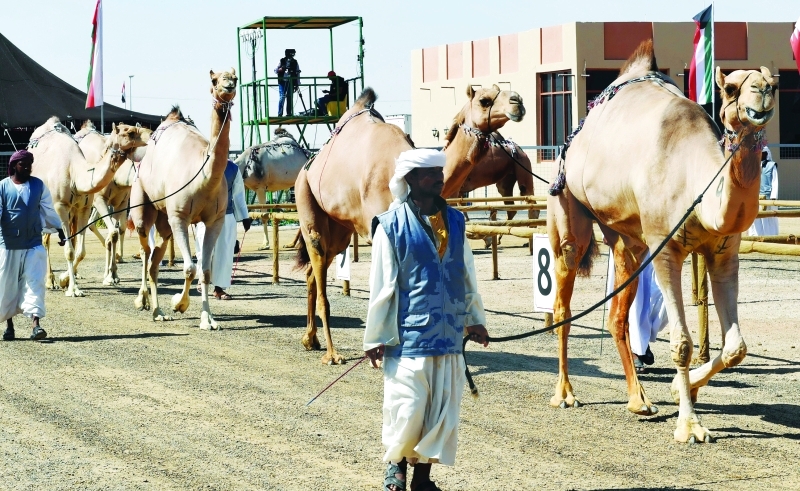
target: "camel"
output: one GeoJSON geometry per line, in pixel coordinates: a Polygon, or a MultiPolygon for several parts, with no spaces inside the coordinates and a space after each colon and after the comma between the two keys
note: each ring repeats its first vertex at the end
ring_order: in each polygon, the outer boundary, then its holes
{"type": "MultiPolygon", "coordinates": [[[[711,183],[706,195],[653,261],[670,322],[670,349],[677,372],[671,389],[679,410],[674,439],[679,442],[710,442],[711,436],[693,409],[700,388],[723,368],[736,366],[744,359],[747,349],[741,334],[737,313],[738,277],[738,252],[741,232],[746,231],[758,214],[758,203],[761,148],[766,144],[763,130],[774,112],[776,83],[768,69],[735,71],[726,76],[716,68],[716,84],[721,88],[723,136],[701,106],[685,98],[672,81],[658,71],[651,41],[643,43],[622,68],[619,78],[601,95],[570,145],[564,162],[565,189],[548,200],[548,232],[555,255],[556,293],[554,320],[558,322],[571,315],[570,302],[577,273],[588,273],[596,247],[591,222],[598,223],[613,254],[616,271],[615,288],[621,285],[670,233],[703,190],[711,183]],[[685,320],[680,280],[683,261],[691,251],[704,255],[708,265],[714,299],[725,343],[719,356],[690,372],[693,344],[685,320]]],[[[637,288],[636,279],[612,300],[608,324],[619,352],[627,383],[628,411],[642,415],[656,414],[658,408],[649,401],[634,369],[628,336],[628,313],[637,288]]],[[[567,342],[570,326],[566,323],[559,331],[559,373],[551,406],[566,408],[579,405],[568,377],[567,342]]]]}
{"type": "MultiPolygon", "coordinates": [[[[275,139],[265,143],[250,147],[240,154],[235,161],[241,172],[245,187],[256,192],[258,203],[266,204],[266,192],[290,189],[294,185],[301,168],[307,161],[310,154],[299,145],[292,135],[282,128],[278,128],[274,131],[275,139]]],[[[267,226],[266,213],[262,216],[264,240],[259,250],[269,249],[269,236],[267,226]]]]}
{"type": "MultiPolygon", "coordinates": [[[[327,270],[336,255],[347,247],[354,232],[364,237],[371,237],[372,218],[387,210],[392,198],[388,185],[395,168],[395,161],[400,153],[414,147],[400,127],[385,123],[373,106],[377,97],[371,88],[367,88],[352,107],[342,116],[331,137],[318,154],[300,173],[295,184],[295,193],[302,236],[298,251],[297,266],[306,269],[308,300],[307,330],[302,339],[305,349],[320,349],[315,318],[316,311],[320,312],[326,339],[326,353],[322,358],[323,363],[338,364],[344,361],[334,348],[330,328],[330,308],[327,296],[327,270]]],[[[467,89],[468,102],[458,114],[446,153],[444,196],[457,192],[476,163],[489,148],[487,135],[500,128],[508,121],[520,121],[526,114],[522,99],[516,92],[502,91],[495,85],[490,88],[474,90],[470,85],[467,89]]]]}
{"type": "Polygon", "coordinates": [[[169,239],[173,234],[183,258],[184,283],[182,292],[174,295],[172,301],[172,311],[183,313],[188,309],[190,286],[197,272],[191,255],[188,226],[202,221],[206,227],[201,256],[198,260],[202,273],[201,289],[202,305],[200,329],[212,330],[221,328],[210,312],[208,293],[212,252],[222,226],[228,198],[224,175],[227,164],[230,141],[231,108],[235,97],[238,80],[235,69],[218,73],[210,70],[212,102],[210,142],[193,126],[183,121],[179,108],[174,107],[168,117],[153,133],[139,169],[139,177],[132,186],[129,225],[134,227],[140,238],[142,266],[142,283],[134,305],[140,310],[152,308],[153,321],[165,321],[173,319],[164,313],[159,305],[157,292],[159,268],[169,239]],[[147,239],[150,228],[154,224],[161,240],[152,253],[147,239]]]}
{"type": "MultiPolygon", "coordinates": [[[[117,263],[123,261],[123,248],[124,234],[120,225],[126,223],[128,214],[127,207],[131,186],[136,174],[134,161],[140,161],[147,147],[138,147],[132,153],[132,158],[125,160],[115,173],[111,182],[94,195],[93,208],[89,221],[89,230],[96,235],[106,250],[106,258],[103,284],[107,286],[116,284],[120,282],[117,272],[117,263]],[[108,236],[104,239],[94,224],[101,215],[108,231],[108,236]],[[119,244],[119,254],[115,253],[119,244]],[[117,211],[115,214],[110,215],[111,211],[117,211]]],[[[73,137],[78,143],[89,163],[97,160],[107,139],[97,131],[91,120],[87,120],[73,137]]],[[[148,129],[142,129],[142,140],[148,139],[152,131],[148,129]]],[[[77,275],[77,263],[74,269],[77,275]]]]}
{"type": "MultiPolygon", "coordinates": [[[[77,233],[75,240],[68,240],[64,247],[68,270],[59,277],[59,285],[65,289],[65,296],[84,296],[76,284],[75,267],[85,255],[85,228],[88,222],[93,196],[111,181],[116,171],[133,149],[147,144],[145,138],[150,131],[124,124],[114,125],[95,161],[88,162],[78,144],[56,116],[51,118],[32,133],[29,148],[35,158],[33,174],[41,179],[51,192],[55,210],[62,219],[64,232],[71,236],[77,233]]],[[[57,287],[49,258],[49,236],[44,240],[48,253],[48,285],[51,289],[57,287]]]]}

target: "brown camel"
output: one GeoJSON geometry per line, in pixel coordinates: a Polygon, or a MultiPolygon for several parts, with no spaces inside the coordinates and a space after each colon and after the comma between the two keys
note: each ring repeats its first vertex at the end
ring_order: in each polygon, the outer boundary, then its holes
{"type": "MultiPolygon", "coordinates": [[[[320,349],[315,318],[316,309],[320,312],[325,332],[327,349],[322,363],[340,364],[344,358],[334,350],[330,329],[330,309],[327,297],[327,270],[336,255],[346,248],[354,231],[364,237],[371,237],[371,224],[373,217],[387,210],[392,198],[388,185],[395,168],[395,161],[401,152],[413,147],[401,128],[383,122],[382,118],[372,107],[376,99],[375,93],[369,87],[342,117],[331,137],[313,161],[300,172],[294,185],[302,235],[297,265],[307,268],[308,306],[308,325],[301,344],[307,349],[320,349]]],[[[458,123],[448,144],[444,195],[458,191],[475,164],[489,147],[486,135],[500,128],[509,120],[520,121],[526,113],[521,98],[516,92],[500,90],[496,85],[488,89],[473,90],[471,86],[467,89],[469,101],[456,118],[458,123]]]]}
{"type": "MultiPolygon", "coordinates": [[[[85,227],[88,222],[94,194],[110,182],[118,168],[134,148],[145,145],[144,135],[147,130],[123,124],[117,126],[112,124],[112,131],[107,138],[97,160],[88,162],[80,148],[69,132],[56,117],[52,117],[32,134],[29,147],[35,158],[33,174],[43,180],[52,194],[55,210],[62,219],[64,232],[69,235],[78,234],[65,244],[65,256],[67,260],[67,271],[61,275],[59,284],[65,291],[65,296],[84,296],[76,284],[75,267],[85,255],[85,227]]],[[[55,280],[49,260],[49,236],[44,240],[48,253],[48,286],[55,289],[55,280]]]]}
{"type": "MultiPolygon", "coordinates": [[[[136,174],[134,160],[140,161],[147,147],[139,147],[132,152],[131,158],[125,160],[115,172],[112,181],[94,195],[93,205],[94,209],[89,220],[91,224],[88,229],[97,236],[106,249],[106,258],[103,285],[108,285],[118,284],[120,280],[117,274],[117,263],[122,261],[124,233],[122,229],[127,220],[127,206],[130,194],[130,189],[136,174]],[[107,237],[103,239],[94,223],[98,217],[102,217],[108,231],[107,237]],[[116,253],[117,243],[120,250],[119,254],[116,253]]],[[[83,123],[80,129],[74,136],[89,163],[97,160],[105,144],[106,138],[97,131],[90,119],[83,123]]],[[[141,137],[145,142],[150,136],[152,131],[148,129],[142,129],[141,137]]],[[[77,262],[74,269],[77,275],[77,262]]]]}
{"type": "MultiPolygon", "coordinates": [[[[670,322],[670,350],[678,372],[673,382],[673,396],[680,405],[674,439],[680,442],[708,442],[712,438],[693,409],[699,388],[721,369],[738,365],[747,354],[737,315],[739,235],[752,224],[758,212],[758,203],[761,148],[765,145],[763,128],[773,115],[775,82],[768,69],[736,71],[726,76],[717,67],[716,82],[722,93],[721,119],[725,129],[721,143],[719,131],[700,105],[686,99],[667,77],[658,73],[651,40],[641,45],[624,67],[612,87],[643,76],[647,78],[601,94],[601,103],[592,109],[568,150],[565,162],[566,188],[548,201],[548,229],[556,260],[556,281],[555,322],[571,316],[570,304],[576,273],[587,272],[595,247],[591,222],[597,221],[612,251],[616,270],[615,287],[619,287],[669,234],[707,185],[712,184],[697,207],[653,261],[670,322]],[[681,289],[681,268],[689,252],[702,253],[708,265],[714,299],[722,328],[724,348],[714,360],[689,372],[693,344],[685,321],[681,289]],[[736,147],[729,164],[725,161],[736,147]]],[[[656,414],[657,408],[648,399],[634,369],[628,335],[628,313],[638,285],[636,280],[613,299],[608,323],[619,352],[627,383],[628,411],[643,415],[656,414]]],[[[551,406],[579,406],[568,377],[567,347],[568,323],[559,329],[559,374],[551,406]]]]}
{"type": "Polygon", "coordinates": [[[224,182],[224,172],[227,165],[230,140],[231,107],[236,94],[237,77],[235,69],[219,73],[210,72],[212,101],[210,142],[194,127],[183,120],[177,106],[154,132],[139,170],[139,178],[134,182],[131,192],[131,221],[139,236],[143,266],[141,288],[134,304],[140,310],[152,308],[154,321],[172,320],[159,307],[157,292],[159,267],[166,250],[167,241],[174,234],[184,262],[184,283],[182,291],[172,298],[172,310],[183,313],[190,307],[189,294],[191,283],[196,275],[196,266],[192,263],[188,228],[190,224],[203,222],[206,227],[201,256],[198,260],[203,275],[201,283],[202,307],[200,328],[210,330],[220,328],[209,310],[208,289],[210,277],[211,255],[222,226],[227,203],[227,188],[224,182]],[[146,236],[154,224],[161,240],[152,253],[146,236]],[[148,278],[150,282],[150,292],[147,287],[148,278]]]}

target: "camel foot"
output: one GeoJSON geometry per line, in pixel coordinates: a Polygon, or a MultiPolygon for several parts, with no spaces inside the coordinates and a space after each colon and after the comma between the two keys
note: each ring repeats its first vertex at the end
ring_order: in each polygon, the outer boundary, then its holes
{"type": "Polygon", "coordinates": [[[46,281],[46,285],[47,289],[53,290],[60,289],[60,287],[56,282],[55,275],[51,273],[48,277],[46,281]]]}
{"type": "Polygon", "coordinates": [[[209,313],[205,312],[201,312],[201,321],[199,327],[202,330],[221,330],[221,327],[219,325],[209,313]]]}
{"type": "Polygon", "coordinates": [[[59,277],[59,281],[58,283],[61,289],[64,289],[68,287],[70,280],[68,272],[63,272],[59,277]]]}
{"type": "Polygon", "coordinates": [[[75,287],[67,288],[65,291],[65,296],[70,297],[81,297],[85,296],[83,292],[76,286],[75,287]]]}
{"type": "Polygon", "coordinates": [[[172,321],[174,317],[164,314],[160,307],[154,310],[153,315],[153,322],[172,321]]]}
{"type": "Polygon", "coordinates": [[[259,250],[267,250],[271,249],[270,245],[268,242],[264,242],[256,249],[259,250]]]}
{"type": "Polygon", "coordinates": [[[301,342],[305,349],[310,351],[313,350],[320,350],[321,346],[319,341],[316,335],[310,337],[308,334],[304,334],[303,338],[302,338],[301,342]]]}
{"type": "Polygon", "coordinates": [[[553,396],[550,401],[550,405],[557,408],[566,409],[570,407],[577,408],[582,406],[582,403],[575,398],[573,394],[569,394],[565,399],[559,396],[553,396]]]}
{"type": "Polygon", "coordinates": [[[689,418],[684,420],[679,419],[674,435],[674,440],[680,443],[709,443],[713,442],[713,438],[708,430],[702,426],[699,420],[695,415],[689,418]]]}
{"type": "MultiPolygon", "coordinates": [[[[678,380],[677,375],[673,380],[671,385],[670,390],[673,400],[676,404],[680,404],[680,395],[678,389],[678,380]]],[[[691,399],[693,405],[697,402],[699,389],[701,387],[695,387],[690,389],[690,393],[691,399]]]]}
{"type": "Polygon", "coordinates": [[[187,295],[185,297],[180,293],[176,293],[172,298],[172,310],[176,312],[184,313],[187,311],[190,304],[189,296],[187,295]]]}
{"type": "Polygon", "coordinates": [[[334,351],[333,353],[326,353],[321,359],[321,363],[329,365],[337,365],[345,363],[344,356],[340,355],[334,351]]]}
{"type": "Polygon", "coordinates": [[[104,286],[112,286],[116,285],[120,283],[120,278],[115,274],[111,275],[108,275],[104,278],[103,283],[104,286]]]}
{"type": "Polygon", "coordinates": [[[136,298],[134,302],[135,308],[138,310],[150,310],[149,292],[145,289],[139,291],[139,295],[136,298]]]}
{"type": "Polygon", "coordinates": [[[119,263],[123,263],[125,262],[122,255],[118,254],[116,254],[116,262],[119,263]]]}

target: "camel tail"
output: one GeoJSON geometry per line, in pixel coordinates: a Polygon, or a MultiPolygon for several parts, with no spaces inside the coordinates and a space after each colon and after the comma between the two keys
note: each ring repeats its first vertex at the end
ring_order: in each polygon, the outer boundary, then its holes
{"type": "Polygon", "coordinates": [[[620,76],[630,73],[638,73],[655,72],[660,71],[657,64],[654,52],[653,41],[651,38],[643,41],[625,63],[620,71],[620,76]]]}
{"type": "Polygon", "coordinates": [[[596,241],[593,236],[589,242],[588,249],[582,257],[577,270],[577,276],[589,277],[590,275],[594,258],[598,256],[599,252],[599,248],[596,241]]]}
{"type": "Polygon", "coordinates": [[[296,271],[306,269],[310,263],[310,257],[307,248],[305,240],[301,233],[298,239],[297,252],[295,259],[295,265],[293,269],[296,271]]]}

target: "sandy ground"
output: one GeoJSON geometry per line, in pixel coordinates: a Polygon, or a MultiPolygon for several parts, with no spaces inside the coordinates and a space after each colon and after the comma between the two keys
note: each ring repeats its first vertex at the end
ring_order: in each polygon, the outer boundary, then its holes
{"type": "MultiPolygon", "coordinates": [[[[90,253],[82,266],[84,298],[65,298],[61,292],[48,292],[45,326],[51,336],[48,342],[0,342],[0,489],[175,490],[179,489],[380,490],[383,472],[381,438],[382,374],[362,363],[309,407],[305,402],[359,359],[368,292],[369,248],[361,248],[361,261],[353,265],[352,297],[343,297],[336,282],[330,282],[334,342],[350,362],[342,367],[321,365],[321,352],[306,352],[299,343],[306,321],[306,293],[302,274],[291,270],[292,253],[281,254],[281,284],[271,285],[271,255],[254,250],[261,239],[252,231],[247,237],[232,289],[233,302],[212,301],[212,310],[225,329],[219,332],[200,332],[198,294],[193,290],[190,311],[172,322],[153,323],[149,314],[132,308],[141,264],[128,259],[120,267],[121,285],[102,287],[102,261],[98,241],[89,237],[90,253]]],[[[750,353],[741,365],[718,375],[700,394],[697,412],[718,441],[705,445],[683,445],[671,441],[678,411],[668,392],[674,374],[665,330],[653,346],[656,363],[641,380],[660,413],[650,418],[627,413],[624,377],[612,341],[601,329],[601,312],[592,313],[573,326],[570,344],[572,383],[584,407],[562,410],[548,407],[557,371],[556,336],[545,334],[517,342],[469,347],[468,360],[482,396],[463,399],[459,456],[455,468],[435,466],[433,476],[444,490],[568,489],[800,489],[800,337],[798,277],[800,266],[795,258],[749,254],[741,257],[740,320],[750,353]]],[[[532,312],[532,260],[519,240],[505,238],[501,247],[499,281],[491,281],[491,256],[474,241],[479,279],[492,335],[506,335],[541,327],[543,316],[532,312]]],[[[575,313],[602,298],[607,255],[597,259],[592,277],[578,281],[573,306],[575,313]]],[[[181,269],[163,268],[161,294],[162,305],[181,287],[181,269]]],[[[719,324],[711,314],[712,357],[720,343],[719,324]]],[[[17,316],[18,335],[26,335],[29,321],[17,316]]],[[[697,325],[695,308],[686,305],[691,329],[697,325]]],[[[56,269],[64,270],[62,251],[54,251],[56,269]]],[[[684,267],[684,289],[688,299],[689,277],[684,267]]],[[[133,251],[133,240],[128,240],[127,256],[133,251]]]]}

